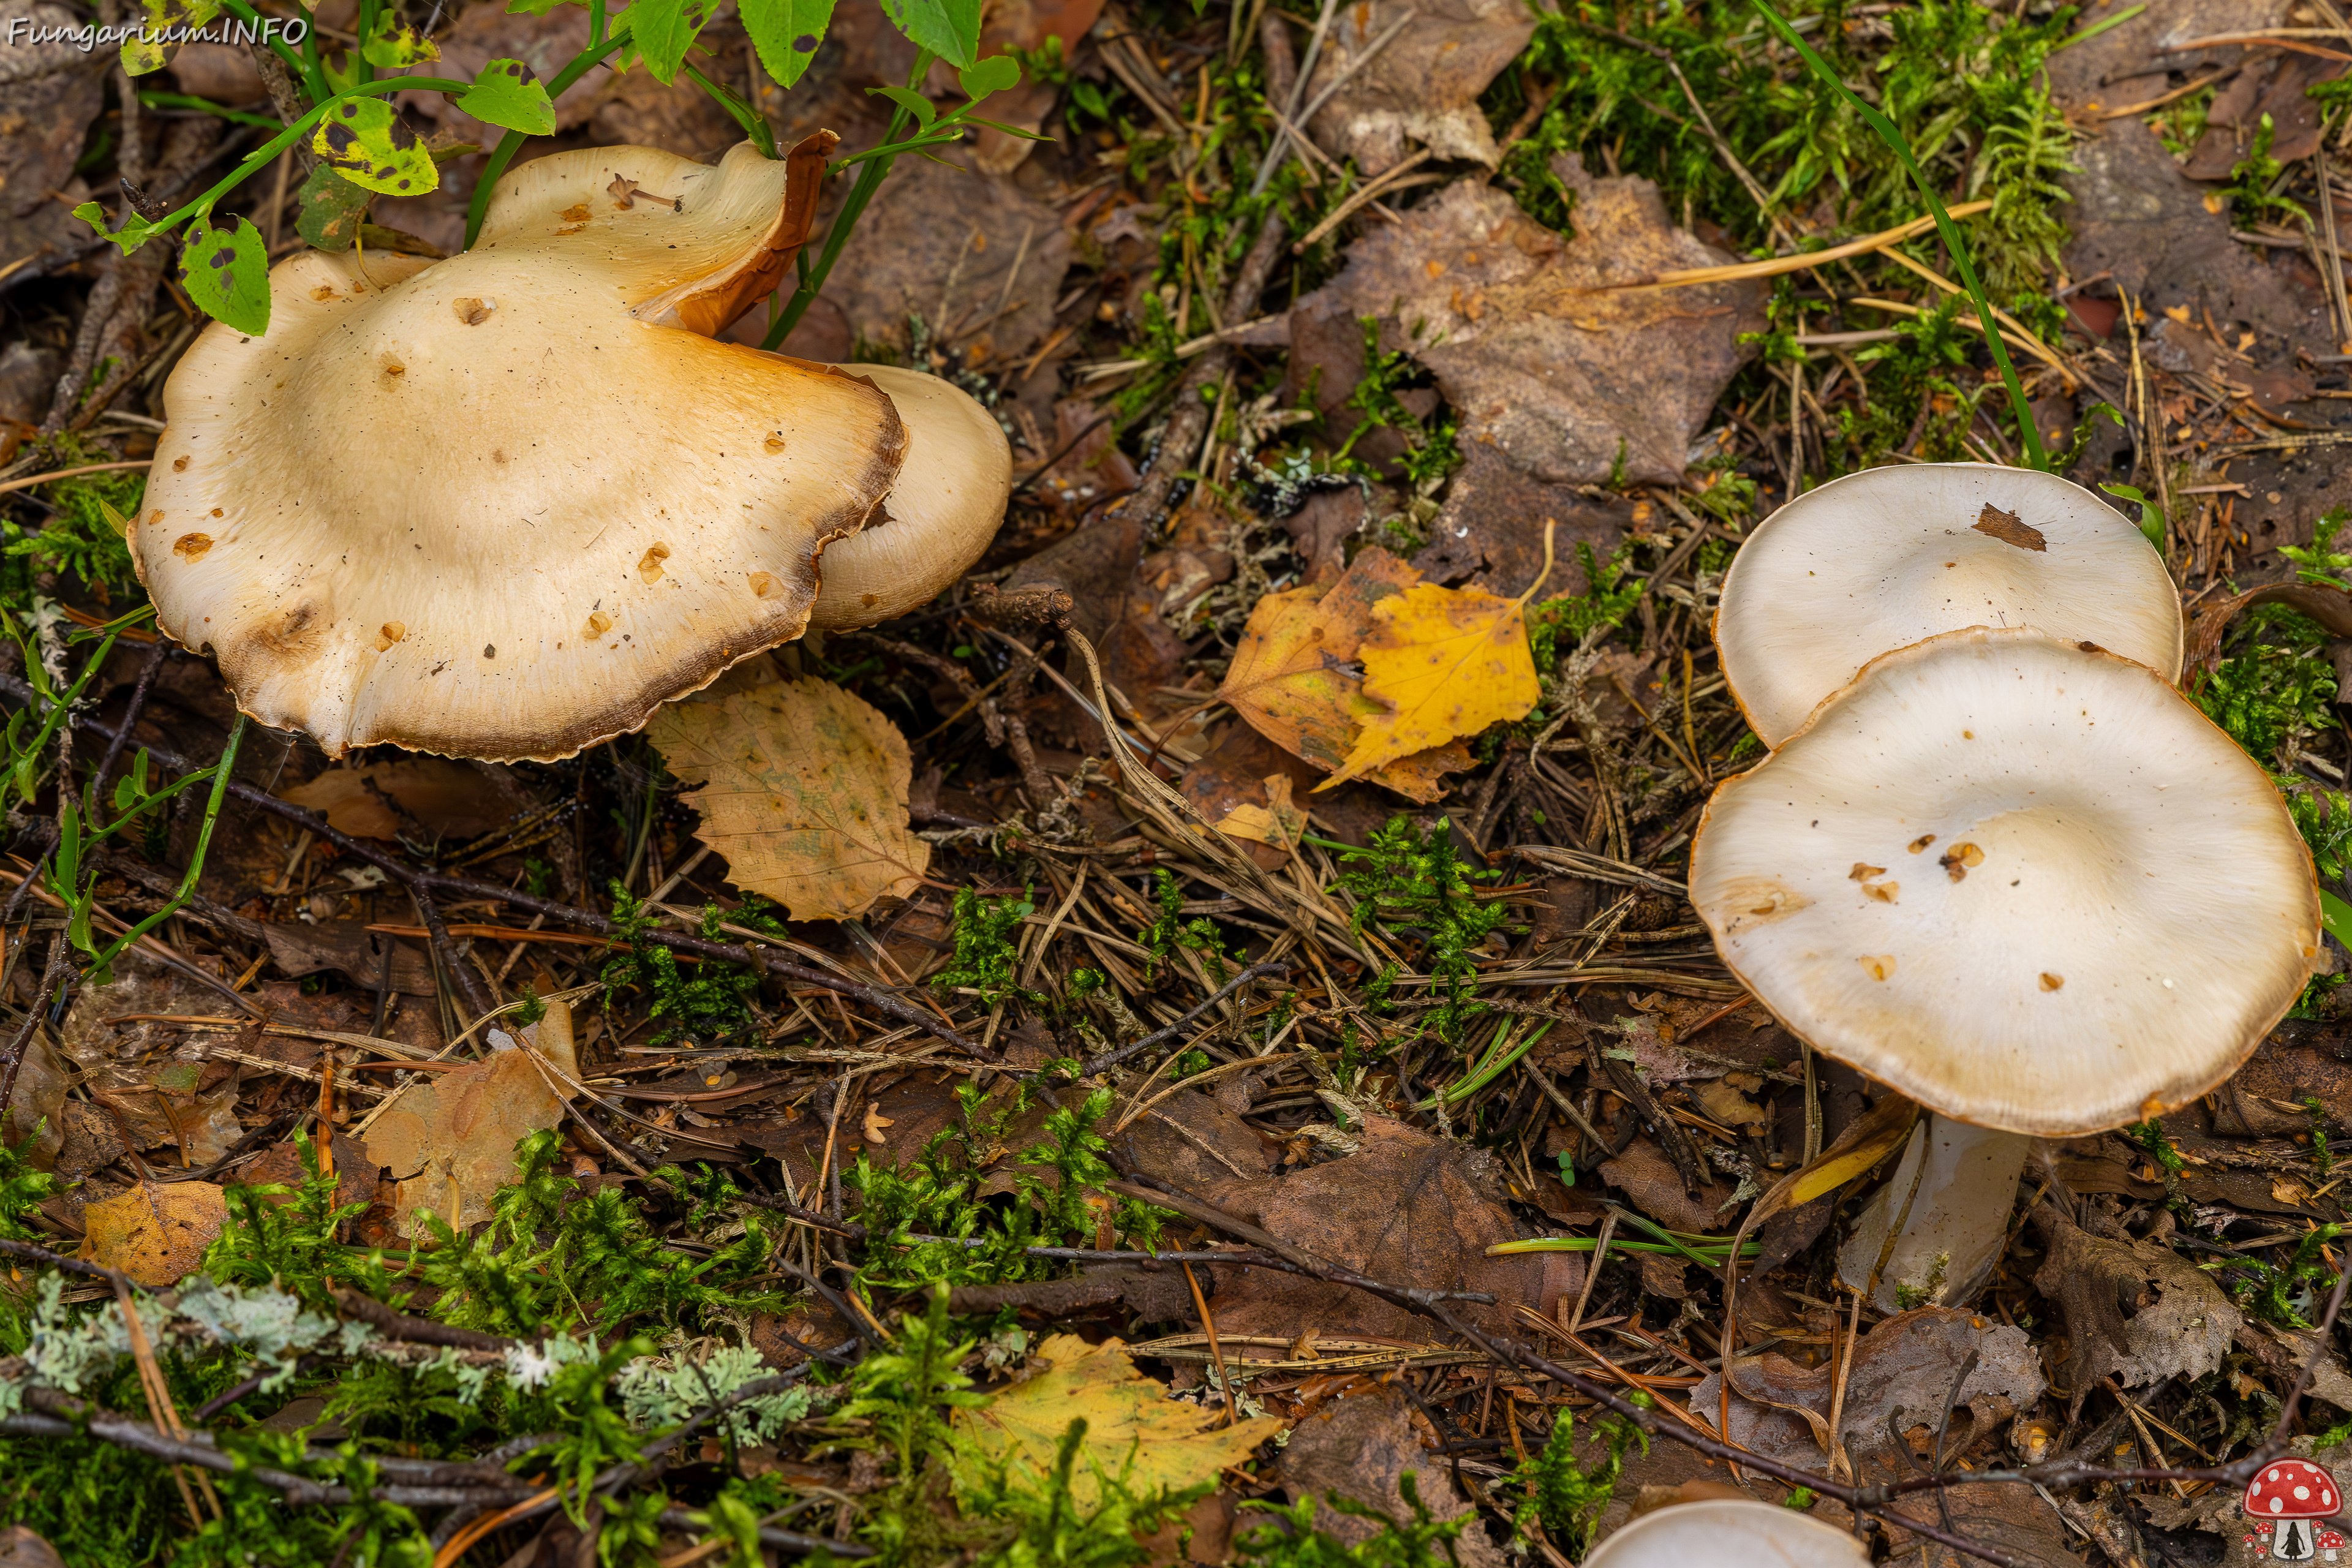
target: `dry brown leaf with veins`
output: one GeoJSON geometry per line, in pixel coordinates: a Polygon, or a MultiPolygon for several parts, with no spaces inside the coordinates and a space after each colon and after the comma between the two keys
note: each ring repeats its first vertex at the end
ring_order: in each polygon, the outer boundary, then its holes
{"type": "Polygon", "coordinates": [[[1372,4],[1349,5],[1334,14],[1317,70],[1303,98],[1309,103],[1336,82],[1340,85],[1307,127],[1321,145],[1340,158],[1353,156],[1367,175],[1386,170],[1404,158],[1408,142],[1421,143],[1440,156],[1496,165],[1499,152],[1478,99],[1497,74],[1517,58],[1535,31],[1534,16],[1518,0],[1373,0],[1372,4]]]}
{"type": "Polygon", "coordinates": [[[380,1115],[362,1141],[369,1158],[388,1169],[397,1232],[414,1234],[416,1210],[427,1210],[459,1230],[491,1217],[490,1201],[499,1187],[517,1180],[516,1143],[529,1134],[558,1124],[565,1108],[525,1049],[509,1049],[436,1076],[432,1082],[411,1088],[380,1115]]]}
{"type": "Polygon", "coordinates": [[[1551,167],[1576,194],[1574,237],[1566,239],[1524,215],[1508,193],[1464,181],[1353,244],[1341,275],[1294,308],[1293,334],[1355,331],[1359,316],[1380,318],[1382,350],[1404,349],[1433,372],[1459,417],[1461,446],[1493,445],[1517,468],[1550,485],[1609,482],[1622,462],[1621,481],[1674,484],[1683,478],[1690,447],[1729,378],[1748,355],[1738,334],[1762,331],[1761,289],[1752,282],[1654,289],[1599,289],[1668,270],[1723,264],[1732,259],[1671,225],[1655,185],[1636,177],[1591,178],[1573,157],[1558,157],[1551,167]]]}
{"type": "Polygon", "coordinates": [[[114,1197],[89,1205],[82,1215],[87,1233],[81,1254],[86,1261],[119,1270],[142,1286],[155,1289],[170,1286],[196,1269],[206,1248],[223,1228],[226,1216],[223,1188],[210,1182],[191,1181],[169,1184],[142,1183],[114,1197]]]}
{"type": "Polygon", "coordinates": [[[674,774],[700,788],[686,798],[702,814],[696,837],[725,856],[733,885],[784,904],[793,919],[846,919],[863,912],[882,896],[911,894],[929,864],[929,847],[910,831],[907,804],[913,777],[907,742],[895,726],[869,704],[827,681],[811,679],[761,687],[712,703],[678,704],[657,711],[646,731],[674,774]]]}

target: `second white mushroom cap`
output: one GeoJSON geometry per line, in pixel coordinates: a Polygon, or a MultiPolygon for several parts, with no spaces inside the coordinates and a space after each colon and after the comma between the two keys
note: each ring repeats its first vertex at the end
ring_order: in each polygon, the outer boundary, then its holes
{"type": "Polygon", "coordinates": [[[1742,545],[1725,579],[1715,629],[1726,679],[1760,741],[1776,748],[1874,658],[1935,635],[1970,626],[2037,628],[2068,642],[2087,641],[2177,679],[2183,656],[2183,622],[2177,594],[2159,557],[2131,521],[2087,490],[2048,472],[1969,463],[1891,467],[1867,470],[1830,482],[1774,512],[1742,545]]]}
{"type": "Polygon", "coordinates": [[[2147,667],[2029,632],[1973,629],[1938,637],[1877,659],[1769,759],[1721,786],[1706,809],[1693,853],[1689,894],[1731,969],[1794,1034],[1937,1111],[1981,1125],[2048,1136],[2074,1136],[2140,1121],[2191,1100],[2232,1072],[2299,995],[2319,948],[2319,908],[2309,856],[2268,775],[2227,736],[2147,667]]]}

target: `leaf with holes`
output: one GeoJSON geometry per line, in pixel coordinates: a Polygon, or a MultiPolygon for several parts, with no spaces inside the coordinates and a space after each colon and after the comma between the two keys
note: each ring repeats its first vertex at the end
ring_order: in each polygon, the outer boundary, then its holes
{"type": "Polygon", "coordinates": [[[220,13],[219,0],[144,0],[140,27],[123,39],[119,55],[125,73],[135,78],[162,69],[167,62],[167,47],[163,40],[176,29],[202,29],[220,13]]]}
{"type": "Polygon", "coordinates": [[[387,103],[377,98],[343,100],[329,110],[312,136],[311,148],[352,183],[374,192],[398,196],[420,195],[437,188],[438,177],[435,162],[420,140],[387,103]]]}
{"type": "Polygon", "coordinates": [[[119,1270],[149,1289],[171,1286],[198,1268],[204,1253],[226,1225],[226,1213],[223,1188],[206,1181],[186,1181],[175,1183],[142,1183],[114,1197],[89,1204],[82,1217],[87,1230],[81,1256],[89,1262],[119,1270]]]}
{"type": "Polygon", "coordinates": [[[881,0],[889,21],[915,44],[960,68],[969,68],[976,63],[982,9],[981,0],[881,0]]]}
{"type": "Polygon", "coordinates": [[[631,36],[649,73],[666,86],[676,79],[688,54],[714,8],[709,0],[640,0],[627,11],[631,36]]]}
{"type": "Polygon", "coordinates": [[[880,897],[913,893],[929,864],[929,847],[910,831],[907,802],[913,779],[907,741],[881,712],[828,682],[814,679],[759,687],[712,701],[678,702],[657,710],[646,731],[676,776],[701,788],[686,798],[703,816],[696,837],[725,855],[732,884],[786,904],[794,919],[848,919],[865,911],[880,897]]]}
{"type": "Polygon", "coordinates": [[[550,135],[559,128],[553,104],[542,82],[524,61],[510,59],[490,59],[478,73],[471,87],[455,98],[456,108],[485,122],[529,135],[550,135]]]}
{"type": "Polygon", "coordinates": [[[268,264],[264,239],[257,228],[242,217],[230,216],[220,227],[203,218],[193,224],[182,253],[178,276],[189,298],[206,313],[243,333],[257,337],[266,332],[270,314],[268,264]]]}
{"type": "Polygon", "coordinates": [[[824,37],[836,0],[739,0],[739,12],[763,68],[787,89],[795,84],[808,68],[824,37]]]}

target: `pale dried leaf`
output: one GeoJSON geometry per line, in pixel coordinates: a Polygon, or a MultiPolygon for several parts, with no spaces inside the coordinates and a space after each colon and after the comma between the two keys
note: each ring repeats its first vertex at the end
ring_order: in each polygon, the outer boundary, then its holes
{"type": "Polygon", "coordinates": [[[565,1108],[524,1050],[509,1049],[436,1077],[432,1082],[409,1089],[376,1120],[362,1142],[370,1158],[388,1170],[397,1232],[412,1236],[417,1210],[427,1210],[459,1230],[490,1217],[490,1201],[499,1187],[518,1179],[515,1146],[520,1139],[559,1123],[565,1108]]]}
{"type": "Polygon", "coordinates": [[[725,856],[733,885],[784,904],[795,919],[846,919],[862,913],[880,897],[912,893],[929,864],[929,846],[911,834],[907,805],[912,777],[908,743],[894,725],[869,704],[827,681],[810,679],[762,686],[712,703],[677,704],[657,711],[646,730],[675,775],[700,788],[685,798],[702,814],[696,837],[725,856]]]}

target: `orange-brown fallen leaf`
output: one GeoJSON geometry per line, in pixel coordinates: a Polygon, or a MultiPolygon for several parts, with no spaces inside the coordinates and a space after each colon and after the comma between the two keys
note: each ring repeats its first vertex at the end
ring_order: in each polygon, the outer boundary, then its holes
{"type": "Polygon", "coordinates": [[[388,1169],[396,1230],[402,1235],[414,1234],[416,1210],[427,1210],[459,1230],[490,1217],[490,1200],[499,1186],[517,1180],[516,1142],[531,1132],[555,1126],[565,1111],[562,1102],[524,1049],[506,1049],[409,1089],[380,1115],[362,1141],[369,1158],[388,1169]]]}
{"type": "Polygon", "coordinates": [[[206,1181],[142,1183],[114,1197],[89,1205],[84,1212],[86,1237],[81,1255],[88,1261],[121,1271],[140,1285],[154,1289],[173,1285],[197,1268],[206,1248],[223,1229],[226,1216],[223,1188],[206,1181]]]}
{"type": "Polygon", "coordinates": [[[731,883],[786,905],[793,919],[847,919],[862,913],[882,896],[913,892],[929,864],[929,846],[911,833],[907,805],[913,777],[907,742],[887,717],[827,680],[810,679],[756,687],[711,702],[676,703],[656,712],[646,731],[677,776],[701,788],[686,797],[702,815],[696,837],[725,856],[731,883]]]}

